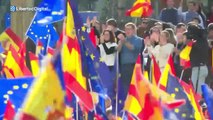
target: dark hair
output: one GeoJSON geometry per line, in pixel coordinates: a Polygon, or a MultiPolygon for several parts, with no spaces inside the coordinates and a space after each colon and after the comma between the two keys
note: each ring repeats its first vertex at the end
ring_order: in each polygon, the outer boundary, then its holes
{"type": "Polygon", "coordinates": [[[111,25],[115,27],[117,27],[117,21],[113,18],[111,18],[107,20],[106,23],[107,25],[111,25]]]}
{"type": "Polygon", "coordinates": [[[198,17],[194,17],[193,20],[197,20],[199,24],[200,23],[201,23],[200,19],[198,17]]]}
{"type": "Polygon", "coordinates": [[[187,26],[183,23],[178,23],[176,26],[176,28],[186,27],[187,26]]]}
{"type": "Polygon", "coordinates": [[[114,41],[115,43],[115,36],[113,32],[109,30],[104,30],[103,32],[103,36],[105,32],[109,32],[110,38],[109,37],[109,42],[113,43],[114,41]]]}
{"type": "Polygon", "coordinates": [[[187,3],[190,4],[190,3],[193,4],[195,7],[196,3],[196,2],[192,0],[191,0],[187,3]]]}
{"type": "Polygon", "coordinates": [[[206,31],[202,29],[198,26],[194,25],[189,25],[187,29],[187,34],[186,32],[187,39],[190,39],[201,40],[206,38],[206,31]]]}
{"type": "Polygon", "coordinates": [[[208,32],[212,30],[213,30],[213,23],[210,23],[207,28],[208,32]]]}

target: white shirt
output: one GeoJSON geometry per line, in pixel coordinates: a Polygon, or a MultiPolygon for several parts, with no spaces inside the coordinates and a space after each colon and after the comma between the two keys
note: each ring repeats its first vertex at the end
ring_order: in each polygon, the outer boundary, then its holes
{"type": "MultiPolygon", "coordinates": [[[[107,55],[104,49],[103,44],[101,44],[99,45],[100,51],[100,55],[103,60],[107,66],[114,66],[116,53],[115,51],[113,54],[109,54],[107,55]]],[[[105,43],[108,49],[112,47],[117,47],[117,44],[115,43],[108,42],[106,43],[105,43]]]]}

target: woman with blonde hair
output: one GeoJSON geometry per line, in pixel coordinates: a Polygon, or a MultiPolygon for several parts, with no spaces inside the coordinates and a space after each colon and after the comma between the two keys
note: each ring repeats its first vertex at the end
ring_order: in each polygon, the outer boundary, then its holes
{"type": "Polygon", "coordinates": [[[170,35],[168,31],[165,30],[161,32],[160,35],[159,45],[158,45],[154,48],[148,48],[149,54],[150,55],[154,55],[154,57],[155,57],[158,64],[160,68],[160,69],[162,73],[164,69],[167,62],[167,60],[170,54],[173,52],[174,46],[173,44],[169,43],[170,35]]]}
{"type": "Polygon", "coordinates": [[[170,36],[168,42],[169,43],[174,44],[172,45],[176,46],[177,42],[175,34],[173,29],[171,28],[167,28],[165,29],[169,34],[170,36]]]}

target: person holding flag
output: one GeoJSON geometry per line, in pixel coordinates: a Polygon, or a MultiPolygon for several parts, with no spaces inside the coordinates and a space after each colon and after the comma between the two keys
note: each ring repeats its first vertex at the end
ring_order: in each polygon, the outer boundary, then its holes
{"type": "Polygon", "coordinates": [[[193,25],[188,26],[188,27],[186,35],[187,35],[187,39],[188,39],[194,42],[192,46],[191,52],[190,55],[190,62],[192,70],[192,72],[191,79],[194,87],[197,93],[201,94],[201,85],[204,84],[208,74],[208,67],[207,69],[208,61],[208,44],[205,35],[204,30],[200,28],[199,27],[194,25],[193,25]]]}

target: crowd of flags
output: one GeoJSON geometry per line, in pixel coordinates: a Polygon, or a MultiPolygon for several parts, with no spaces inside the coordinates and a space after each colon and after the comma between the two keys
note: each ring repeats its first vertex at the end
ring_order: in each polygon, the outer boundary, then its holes
{"type": "MultiPolygon", "coordinates": [[[[113,83],[109,82],[110,79],[117,79],[118,83],[122,81],[116,73],[118,69],[116,64],[111,73],[103,61],[93,43],[94,34],[90,34],[84,25],[78,12],[77,4],[75,0],[68,0],[65,7],[65,0],[43,0],[39,6],[42,7],[49,7],[50,11],[37,11],[26,33],[36,46],[36,53],[26,51],[25,41],[23,41],[8,27],[0,36],[0,41],[5,53],[0,56],[5,59],[2,61],[2,67],[0,83],[0,119],[4,119],[11,120],[15,119],[26,120],[45,120],[64,119],[68,120],[77,119],[92,119],[107,120],[106,103],[107,99],[112,96],[118,96],[115,103],[111,99],[112,109],[116,119],[125,119],[132,120],[136,119],[151,120],[162,120],[166,119],[183,120],[187,120],[194,119],[199,120],[204,119],[204,112],[198,103],[200,99],[194,90],[192,85],[184,82],[176,77],[172,56],[168,57],[168,62],[162,74],[154,57],[152,57],[153,64],[152,64],[150,77],[148,76],[147,71],[143,71],[141,66],[140,54],[136,62],[129,88],[128,95],[119,99],[119,93],[123,91],[117,90],[117,93],[109,93],[109,89],[114,89],[113,83]],[[63,21],[63,28],[60,37],[52,24],[59,21],[63,21]],[[26,66],[26,54],[29,54],[29,58],[31,70],[26,66]]],[[[151,4],[149,0],[137,0],[129,11],[129,15],[134,17],[146,15],[147,17],[151,11],[151,4]]],[[[213,91],[206,85],[202,86],[204,100],[207,106],[209,118],[213,120],[213,91]]],[[[189,67],[190,63],[189,55],[193,43],[189,43],[180,54],[180,57],[184,66],[189,67]]],[[[118,89],[121,87],[115,87],[118,89]]]]}

